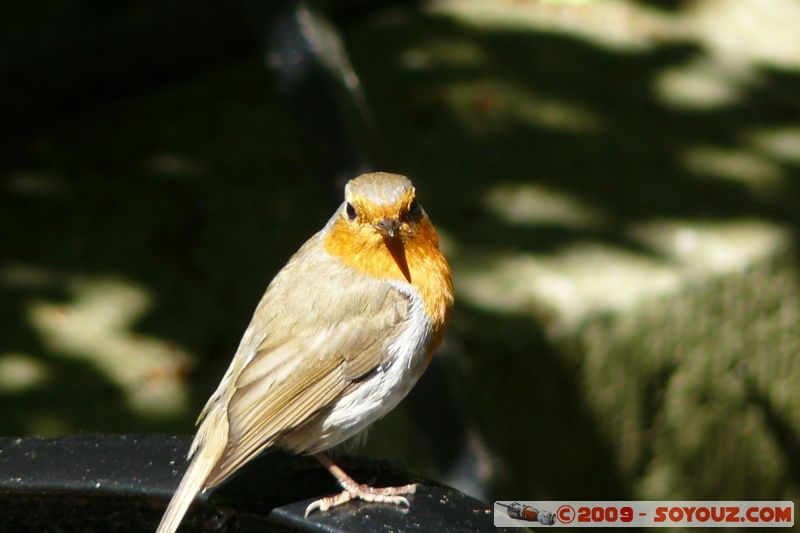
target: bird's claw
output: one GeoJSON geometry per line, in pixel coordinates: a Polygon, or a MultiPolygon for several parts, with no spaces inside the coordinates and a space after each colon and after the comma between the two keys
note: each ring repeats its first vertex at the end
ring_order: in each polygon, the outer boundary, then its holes
{"type": "Polygon", "coordinates": [[[401,495],[415,493],[418,484],[412,484],[399,487],[392,487],[376,488],[365,485],[358,485],[346,488],[339,494],[319,499],[308,505],[305,511],[306,519],[313,511],[318,510],[323,513],[331,508],[344,504],[354,499],[359,499],[367,502],[376,503],[384,503],[403,506],[410,507],[408,499],[401,495]]]}

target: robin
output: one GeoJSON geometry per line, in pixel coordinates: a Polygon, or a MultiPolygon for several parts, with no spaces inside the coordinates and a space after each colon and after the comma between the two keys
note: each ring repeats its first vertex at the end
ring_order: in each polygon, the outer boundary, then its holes
{"type": "Polygon", "coordinates": [[[218,485],[265,449],[273,447],[316,456],[344,489],[340,494],[319,499],[307,507],[306,516],[314,510],[324,511],[353,499],[409,506],[404,494],[414,493],[416,485],[376,488],[356,482],[328,457],[325,451],[351,438],[394,408],[406,395],[424,371],[443,335],[454,299],[450,268],[439,248],[438,235],[418,201],[411,181],[404,176],[378,172],[360,175],[346,183],[345,200],[321,230],[310,238],[272,280],[256,309],[227,372],[199,416],[199,428],[188,455],[191,462],[158,527],[157,533],[174,533],[198,492],[218,485]]]}

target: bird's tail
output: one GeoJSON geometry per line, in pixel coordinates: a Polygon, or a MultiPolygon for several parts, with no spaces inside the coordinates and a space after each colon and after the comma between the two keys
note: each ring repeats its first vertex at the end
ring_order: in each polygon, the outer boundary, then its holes
{"type": "MultiPolygon", "coordinates": [[[[199,431],[190,453],[192,460],[168,506],[155,533],[175,533],[187,511],[197,495],[203,488],[206,481],[219,460],[225,446],[225,439],[220,439],[218,433],[215,438],[208,439],[210,426],[204,423],[199,431]]],[[[219,432],[227,434],[226,430],[219,432]]]]}

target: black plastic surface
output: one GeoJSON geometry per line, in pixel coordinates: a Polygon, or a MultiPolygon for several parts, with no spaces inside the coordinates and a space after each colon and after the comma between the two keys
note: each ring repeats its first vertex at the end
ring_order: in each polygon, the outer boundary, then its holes
{"type": "MultiPolygon", "coordinates": [[[[100,435],[57,438],[0,439],[0,531],[99,531],[153,531],[186,466],[185,456],[191,439],[165,436],[100,435]]],[[[338,458],[338,462],[357,480],[379,486],[421,482],[418,492],[409,497],[411,508],[356,502],[304,519],[304,510],[311,501],[339,490],[331,476],[314,459],[277,453],[266,454],[245,467],[240,475],[200,498],[187,515],[183,531],[298,531],[331,532],[424,531],[495,531],[490,507],[455,490],[413,477],[393,465],[360,459],[338,458]]]]}

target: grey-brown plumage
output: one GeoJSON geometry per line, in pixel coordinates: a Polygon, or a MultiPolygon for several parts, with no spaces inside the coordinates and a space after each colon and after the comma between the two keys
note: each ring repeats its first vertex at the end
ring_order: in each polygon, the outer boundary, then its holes
{"type": "MultiPolygon", "coordinates": [[[[427,365],[429,354],[443,326],[428,317],[428,303],[408,280],[409,264],[402,270],[395,265],[397,250],[387,251],[385,238],[372,221],[395,209],[402,218],[414,193],[410,180],[401,176],[379,173],[349,182],[345,198],[359,207],[358,221],[350,218],[344,203],[322,230],[307,241],[273,280],[259,303],[228,370],[198,419],[199,428],[190,452],[191,463],[158,528],[158,533],[173,533],[193,500],[202,489],[217,485],[266,448],[275,446],[299,453],[316,453],[341,443],[390,410],[406,394],[427,365]]],[[[421,218],[397,220],[399,249],[425,229],[428,243],[433,229],[425,215],[421,218]]],[[[423,282],[433,263],[427,259],[409,263],[423,282]]],[[[440,269],[438,282],[450,290],[449,270],[440,269]]],[[[443,300],[448,309],[453,300],[451,292],[443,300]]]]}

